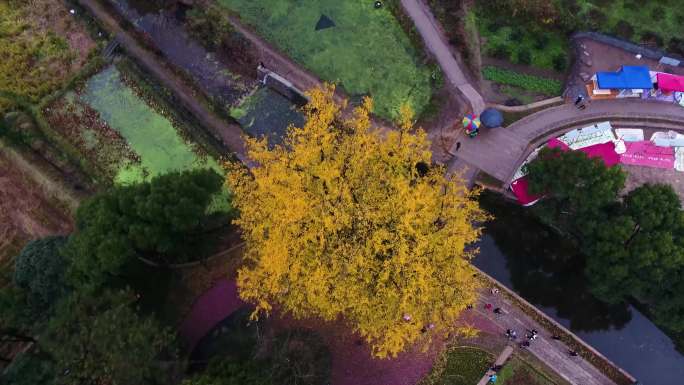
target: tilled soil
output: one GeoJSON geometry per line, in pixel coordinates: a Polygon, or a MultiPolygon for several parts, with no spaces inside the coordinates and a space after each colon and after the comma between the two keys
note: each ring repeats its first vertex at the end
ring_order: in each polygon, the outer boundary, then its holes
{"type": "Polygon", "coordinates": [[[55,201],[47,197],[41,188],[32,180],[27,177],[0,152],[0,264],[8,263],[11,257],[21,249],[29,240],[55,234],[67,235],[71,230],[73,225],[70,217],[55,201]]]}

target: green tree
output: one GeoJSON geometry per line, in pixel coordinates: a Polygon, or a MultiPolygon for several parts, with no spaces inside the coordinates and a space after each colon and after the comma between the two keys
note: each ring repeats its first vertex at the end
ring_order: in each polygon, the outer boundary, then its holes
{"type": "Polygon", "coordinates": [[[655,304],[656,309],[664,307],[662,304],[682,295],[671,291],[673,287],[678,287],[684,279],[679,272],[684,271],[684,216],[679,198],[671,186],[646,184],[630,192],[624,199],[621,215],[597,227],[597,231],[587,237],[586,244],[588,259],[586,272],[592,284],[593,290],[600,298],[613,302],[624,300],[626,296],[634,296],[641,300],[655,304]]]}
{"type": "Polygon", "coordinates": [[[534,194],[548,194],[544,207],[550,211],[549,215],[558,225],[568,227],[581,227],[582,222],[594,220],[599,211],[615,203],[618,195],[624,186],[626,175],[619,167],[606,167],[600,158],[590,158],[581,151],[568,151],[564,152],[557,149],[544,148],[536,159],[527,165],[530,192],[534,194]]]}
{"type": "Polygon", "coordinates": [[[77,284],[89,283],[101,286],[109,277],[118,275],[123,265],[133,257],[144,256],[160,263],[180,261],[196,256],[201,247],[202,222],[207,218],[207,208],[223,185],[223,178],[212,169],[174,172],[153,178],[150,182],[114,188],[106,192],[99,194],[83,203],[76,213],[77,229],[68,242],[64,251],[70,262],[70,276],[77,284]]]}
{"type": "Polygon", "coordinates": [[[52,358],[59,373],[64,373],[58,380],[58,384],[71,385],[91,384],[108,385],[123,385],[153,383],[164,376],[160,362],[162,354],[174,355],[171,349],[173,337],[169,331],[160,327],[154,319],[138,316],[132,306],[133,298],[130,292],[108,292],[94,298],[78,291],[59,305],[55,315],[50,321],[39,343],[52,358]]]}
{"type": "Polygon", "coordinates": [[[446,175],[444,168],[431,167],[430,141],[422,130],[412,131],[412,113],[406,105],[401,110],[401,129],[381,134],[370,125],[371,100],[367,99],[348,116],[333,99],[333,87],[327,87],[309,92],[310,100],[304,110],[307,120],[302,128],[292,128],[284,145],[269,148],[264,141],[248,141],[250,156],[259,166],[247,171],[240,165],[233,164],[228,179],[240,217],[236,222],[242,229],[246,242],[245,263],[239,271],[237,280],[241,298],[256,305],[257,311],[269,312],[275,307],[299,317],[317,317],[331,321],[343,316],[372,347],[377,356],[396,355],[417,341],[427,344],[430,338],[458,331],[457,317],[476,297],[478,285],[469,261],[473,254],[467,245],[478,240],[481,230],[477,225],[487,218],[476,202],[477,190],[469,191],[460,178],[446,175]]]}
{"type": "Polygon", "coordinates": [[[213,359],[204,372],[191,378],[185,380],[181,385],[271,385],[273,382],[269,370],[268,363],[255,360],[251,360],[244,362],[236,362],[229,360],[213,359]]]}
{"type": "Polygon", "coordinates": [[[64,278],[67,263],[60,253],[60,249],[66,242],[66,238],[59,236],[53,236],[29,242],[15,259],[14,284],[25,291],[27,307],[36,315],[40,314],[44,315],[48,314],[54,305],[67,291],[64,278]]]}
{"type": "Polygon", "coordinates": [[[56,372],[53,363],[48,359],[30,351],[19,354],[8,367],[6,371],[0,379],[0,384],[5,385],[56,385],[56,372]]]}

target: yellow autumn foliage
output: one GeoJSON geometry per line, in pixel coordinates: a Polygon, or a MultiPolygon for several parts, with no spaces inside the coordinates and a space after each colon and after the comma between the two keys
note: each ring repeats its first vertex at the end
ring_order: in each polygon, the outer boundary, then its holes
{"type": "Polygon", "coordinates": [[[340,106],[333,101],[333,85],[310,91],[310,102],[304,110],[307,119],[303,128],[291,128],[284,145],[270,149],[264,141],[249,140],[249,155],[259,166],[247,171],[238,164],[229,164],[228,182],[241,215],[237,222],[246,241],[245,263],[238,273],[240,297],[257,305],[257,312],[268,313],[276,307],[299,317],[319,317],[331,321],[341,316],[370,343],[377,357],[393,356],[419,341],[426,343],[434,336],[457,331],[455,321],[463,309],[476,298],[477,286],[469,260],[474,254],[465,247],[478,239],[481,230],[473,225],[487,218],[474,199],[476,192],[469,191],[458,177],[445,177],[444,167],[430,167],[431,153],[425,132],[411,129],[412,114],[407,106],[400,110],[399,130],[380,134],[371,128],[369,114],[373,104],[369,98],[349,116],[343,116],[340,106]]]}

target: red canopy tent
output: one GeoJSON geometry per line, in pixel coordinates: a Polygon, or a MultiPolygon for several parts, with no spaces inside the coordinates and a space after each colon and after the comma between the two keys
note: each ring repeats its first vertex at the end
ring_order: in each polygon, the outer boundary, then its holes
{"type": "Polygon", "coordinates": [[[657,73],[657,81],[658,87],[661,91],[666,92],[674,92],[672,91],[684,92],[684,76],[681,76],[664,73],[657,73]]]}

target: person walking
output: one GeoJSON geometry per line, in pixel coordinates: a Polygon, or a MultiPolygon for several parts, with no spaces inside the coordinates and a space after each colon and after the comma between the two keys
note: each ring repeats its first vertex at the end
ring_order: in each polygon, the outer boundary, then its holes
{"type": "Polygon", "coordinates": [[[461,146],[461,142],[457,142],[456,145],[456,151],[457,151],[459,150],[461,146]]]}

